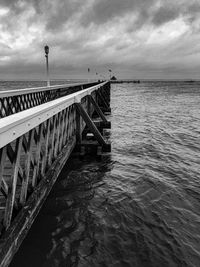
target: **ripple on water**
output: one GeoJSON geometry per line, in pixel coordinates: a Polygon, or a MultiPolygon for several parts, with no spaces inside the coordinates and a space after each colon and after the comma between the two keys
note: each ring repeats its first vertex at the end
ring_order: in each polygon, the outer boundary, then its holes
{"type": "Polygon", "coordinates": [[[77,160],[71,160],[70,165],[72,170],[69,174],[64,170],[32,230],[21,249],[32,259],[27,265],[24,259],[20,261],[20,253],[16,258],[13,266],[93,266],[170,267],[200,267],[200,171],[199,167],[200,141],[199,137],[200,129],[200,111],[199,107],[200,97],[199,84],[169,83],[156,82],[158,83],[149,83],[116,85],[112,85],[112,114],[111,118],[112,124],[111,140],[112,144],[112,153],[101,162],[92,159],[81,162],[77,160]],[[34,239],[36,233],[46,238],[46,246],[34,239]],[[31,257],[36,246],[41,253],[35,257],[31,257]],[[42,228],[42,224],[48,226],[42,228]]]}

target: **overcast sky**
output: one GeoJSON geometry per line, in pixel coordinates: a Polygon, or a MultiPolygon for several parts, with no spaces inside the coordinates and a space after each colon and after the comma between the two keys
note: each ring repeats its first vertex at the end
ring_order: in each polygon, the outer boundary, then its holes
{"type": "Polygon", "coordinates": [[[52,78],[80,78],[88,76],[88,68],[92,69],[89,76],[95,76],[96,72],[105,76],[110,68],[118,78],[130,78],[147,79],[151,78],[160,79],[189,79],[200,78],[200,0],[69,0],[0,0],[0,79],[41,79],[45,77],[45,68],[44,45],[48,44],[50,48],[50,72],[52,78]]]}

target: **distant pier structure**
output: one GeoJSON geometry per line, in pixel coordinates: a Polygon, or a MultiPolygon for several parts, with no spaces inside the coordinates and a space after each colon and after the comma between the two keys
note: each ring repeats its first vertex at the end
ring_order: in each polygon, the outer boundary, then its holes
{"type": "Polygon", "coordinates": [[[52,86],[6,91],[0,91],[0,267],[8,266],[30,228],[64,165],[74,149],[80,153],[85,153],[88,151],[110,151],[111,147],[109,141],[104,136],[104,129],[110,128],[110,124],[105,115],[110,113],[110,82],[105,81],[103,82],[98,82],[52,86]]]}
{"type": "Polygon", "coordinates": [[[139,83],[142,81],[138,80],[119,80],[115,79],[117,80],[113,79],[113,81],[111,78],[110,82],[115,84],[128,83],[139,83]]]}

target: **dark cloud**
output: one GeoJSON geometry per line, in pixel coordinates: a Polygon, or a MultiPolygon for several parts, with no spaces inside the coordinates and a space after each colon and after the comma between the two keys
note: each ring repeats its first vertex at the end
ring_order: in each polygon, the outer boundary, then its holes
{"type": "Polygon", "coordinates": [[[164,0],[162,4],[152,15],[152,22],[155,26],[159,26],[170,21],[172,21],[179,18],[179,17],[183,17],[186,21],[191,23],[199,16],[200,12],[200,2],[198,1],[194,1],[183,3],[175,2],[164,2],[164,0]]]}
{"type": "MultiPolygon", "coordinates": [[[[78,0],[77,1],[65,0],[58,0],[54,1],[44,0],[3,0],[0,4],[1,5],[5,7],[9,7],[13,15],[18,15],[23,12],[26,11],[29,6],[32,6],[36,12],[35,19],[37,19],[43,21],[45,25],[47,30],[53,31],[60,28],[68,21],[70,21],[74,14],[75,14],[81,11],[82,6],[84,6],[82,1],[78,0]]],[[[32,22],[30,18],[30,23],[32,22]]]]}
{"type": "Polygon", "coordinates": [[[68,22],[71,23],[76,16],[78,16],[76,23],[77,23],[81,26],[88,27],[91,23],[102,26],[101,25],[118,18],[119,19],[128,14],[132,14],[138,17],[134,22],[134,25],[129,25],[129,29],[136,30],[145,25],[151,23],[156,26],[158,26],[182,16],[187,16],[187,20],[190,22],[194,21],[199,14],[200,10],[200,2],[196,0],[188,2],[185,1],[177,2],[169,0],[164,1],[160,1],[158,6],[158,0],[109,0],[97,0],[93,1],[87,0],[83,1],[79,0],[74,1],[70,0],[59,0],[55,1],[43,0],[2,0],[1,5],[11,8],[13,14],[19,14],[27,9],[27,5],[32,6],[36,12],[36,18],[40,20],[45,24],[47,31],[55,31],[59,29],[68,22]]]}
{"type": "Polygon", "coordinates": [[[62,27],[66,22],[70,22],[75,14],[79,13],[82,9],[83,3],[82,1],[59,0],[55,2],[54,1],[46,3],[46,1],[43,1],[43,5],[41,5],[41,9],[43,13],[46,17],[46,26],[47,30],[56,30],[62,27]],[[51,3],[56,3],[56,6],[55,4],[51,3]]]}
{"type": "Polygon", "coordinates": [[[87,11],[87,15],[82,17],[82,22],[87,25],[88,24],[92,22],[92,23],[101,24],[113,19],[115,17],[120,16],[126,13],[127,12],[133,11],[135,6],[135,1],[133,0],[123,0],[125,1],[117,0],[109,0],[111,1],[103,0],[98,0],[94,2],[94,3],[87,11]]]}
{"type": "Polygon", "coordinates": [[[175,7],[161,6],[154,14],[152,21],[153,24],[158,26],[175,19],[179,17],[179,10],[175,7]]]}
{"type": "Polygon", "coordinates": [[[33,5],[38,12],[40,9],[40,4],[43,0],[39,1],[41,0],[1,0],[1,1],[0,5],[5,7],[9,7],[12,8],[13,11],[23,10],[23,8],[24,8],[26,4],[33,5]]]}
{"type": "Polygon", "coordinates": [[[108,0],[110,1],[104,0],[95,0],[93,4],[87,11],[87,12],[82,18],[82,22],[85,26],[91,23],[99,24],[103,24],[115,18],[119,17],[119,18],[128,13],[139,13],[139,16],[142,17],[147,14],[149,9],[156,1],[154,0],[147,0],[149,1],[143,0],[108,0]]]}
{"type": "Polygon", "coordinates": [[[128,73],[128,69],[134,67],[135,73],[159,73],[159,68],[169,73],[169,69],[176,71],[181,65],[183,61],[190,66],[188,62],[192,62],[198,53],[200,40],[199,32],[200,4],[199,0],[126,0],[49,0],[1,0],[0,5],[9,8],[8,15],[0,17],[0,70],[2,74],[11,72],[17,75],[21,73],[34,73],[39,75],[44,68],[44,53],[43,46],[47,43],[50,47],[50,61],[52,73],[71,73],[84,69],[88,66],[104,69],[114,67],[120,71],[128,73]]]}

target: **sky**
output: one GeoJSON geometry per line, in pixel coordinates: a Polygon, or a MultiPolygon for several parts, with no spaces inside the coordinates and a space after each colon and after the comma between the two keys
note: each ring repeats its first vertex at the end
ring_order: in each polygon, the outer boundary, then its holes
{"type": "Polygon", "coordinates": [[[0,0],[0,79],[45,79],[45,62],[44,45],[48,45],[50,49],[49,55],[50,77],[54,79],[87,78],[108,78],[110,73],[120,79],[200,79],[200,0],[68,0],[0,0]]]}

